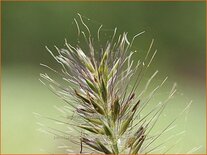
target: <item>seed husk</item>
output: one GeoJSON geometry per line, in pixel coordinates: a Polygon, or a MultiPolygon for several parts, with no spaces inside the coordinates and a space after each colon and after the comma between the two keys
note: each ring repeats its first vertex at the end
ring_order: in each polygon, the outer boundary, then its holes
{"type": "Polygon", "coordinates": [[[106,147],[105,146],[105,145],[100,142],[101,141],[97,139],[97,141],[96,141],[99,146],[102,150],[102,152],[104,152],[106,154],[112,154],[112,152],[106,147]]]}
{"type": "Polygon", "coordinates": [[[112,105],[112,114],[113,120],[115,123],[119,115],[120,110],[120,106],[118,97],[116,97],[112,105]]]}
{"type": "Polygon", "coordinates": [[[83,95],[77,92],[77,90],[75,90],[75,93],[77,97],[86,103],[90,103],[89,99],[86,99],[88,98],[83,95]]]}
{"type": "Polygon", "coordinates": [[[132,120],[132,119],[134,115],[134,113],[131,113],[127,119],[123,121],[123,124],[122,122],[121,127],[119,133],[121,135],[123,135],[128,128],[129,125],[132,120]]]}
{"type": "Polygon", "coordinates": [[[106,85],[103,79],[102,78],[101,85],[101,90],[102,98],[105,103],[107,103],[107,90],[106,85]]]}
{"type": "Polygon", "coordinates": [[[141,147],[146,137],[144,134],[138,141],[134,148],[133,149],[131,154],[137,154],[141,147]]]}
{"type": "Polygon", "coordinates": [[[88,138],[82,138],[82,142],[86,144],[92,148],[101,152],[102,152],[102,148],[100,148],[100,147],[97,143],[96,141],[87,139],[88,138]]]}
{"type": "Polygon", "coordinates": [[[88,85],[94,92],[98,94],[98,87],[97,89],[96,85],[86,78],[85,80],[88,85]]]}
{"type": "Polygon", "coordinates": [[[112,137],[113,136],[112,131],[109,126],[105,123],[104,123],[103,127],[106,134],[108,136],[112,137]]]}
{"type": "Polygon", "coordinates": [[[91,103],[96,111],[102,115],[105,115],[105,112],[102,106],[96,101],[94,101],[94,100],[90,95],[89,97],[90,103],[91,103]]]}
{"type": "Polygon", "coordinates": [[[98,127],[93,126],[83,125],[78,125],[78,127],[79,127],[93,133],[98,134],[103,134],[103,131],[102,130],[97,128],[98,127]]]}

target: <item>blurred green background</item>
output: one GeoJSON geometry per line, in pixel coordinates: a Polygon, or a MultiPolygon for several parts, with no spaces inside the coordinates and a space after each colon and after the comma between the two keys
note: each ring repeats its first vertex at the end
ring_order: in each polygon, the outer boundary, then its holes
{"type": "MultiPolygon", "coordinates": [[[[36,131],[40,127],[35,123],[39,121],[34,117],[33,112],[37,112],[44,115],[58,118],[60,113],[52,107],[55,105],[64,105],[64,103],[54,95],[38,81],[40,72],[46,72],[39,64],[42,63],[49,64],[53,66],[57,65],[50,55],[45,49],[45,45],[52,47],[56,45],[59,47],[63,47],[65,37],[70,42],[75,42],[77,35],[73,18],[77,18],[77,13],[80,13],[89,24],[89,27],[96,30],[100,24],[104,25],[102,34],[112,33],[113,28],[118,27],[118,33],[128,31],[130,40],[133,35],[144,30],[147,32],[139,37],[135,42],[132,48],[137,49],[141,56],[146,53],[152,38],[156,39],[153,49],[158,49],[158,52],[150,70],[149,74],[152,74],[158,68],[159,74],[154,83],[161,81],[165,76],[169,76],[169,80],[166,83],[166,88],[170,89],[175,81],[178,85],[178,90],[177,97],[165,112],[167,120],[172,120],[185,106],[190,100],[194,100],[187,116],[187,121],[183,122],[184,116],[177,124],[179,131],[185,130],[186,132],[181,141],[171,152],[186,153],[195,147],[202,147],[195,153],[205,153],[206,147],[206,121],[205,117],[206,111],[205,88],[205,21],[205,2],[2,2],[2,102],[2,153],[56,153],[62,151],[56,148],[59,142],[55,141],[52,136],[36,131]],[[91,19],[89,22],[87,18],[91,19]]],[[[169,146],[180,138],[180,136],[169,142],[169,146]]],[[[166,121],[161,121],[159,125],[165,127],[166,121]]],[[[166,93],[166,89],[163,89],[159,96],[166,93]]],[[[141,57],[137,56],[132,58],[137,60],[141,57]]]]}

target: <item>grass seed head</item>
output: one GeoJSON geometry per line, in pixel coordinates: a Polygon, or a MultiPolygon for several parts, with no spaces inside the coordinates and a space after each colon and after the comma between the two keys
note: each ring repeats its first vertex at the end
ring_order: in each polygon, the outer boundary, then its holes
{"type": "MultiPolygon", "coordinates": [[[[119,154],[123,153],[132,154],[145,153],[147,145],[157,139],[147,140],[148,134],[145,132],[152,129],[154,124],[150,127],[149,122],[153,122],[155,117],[159,116],[165,106],[165,102],[158,108],[142,118],[140,117],[140,113],[145,106],[145,103],[141,101],[138,94],[136,90],[139,85],[141,80],[152,61],[156,52],[155,52],[149,60],[151,45],[143,62],[138,61],[135,65],[131,57],[135,52],[130,50],[134,39],[144,33],[142,32],[133,37],[132,41],[128,41],[127,33],[120,34],[117,40],[115,39],[117,28],[114,32],[113,38],[106,43],[104,47],[99,44],[94,42],[95,38],[93,39],[89,29],[80,15],[79,14],[81,24],[86,28],[89,33],[86,35],[81,29],[76,19],[75,20],[78,30],[78,34],[85,38],[88,49],[87,51],[82,49],[81,46],[73,46],[66,41],[65,44],[67,48],[65,49],[58,49],[58,54],[56,55],[51,52],[47,47],[47,49],[54,58],[61,66],[61,71],[60,75],[62,79],[70,83],[70,86],[60,84],[48,76],[41,74],[43,78],[49,82],[49,88],[57,95],[69,104],[74,109],[77,116],[81,118],[80,120],[74,122],[74,128],[80,131],[81,149],[88,148],[98,153],[109,154],[119,154]],[[130,88],[131,81],[135,81],[134,85],[130,88]],[[151,120],[147,122],[148,116],[152,116],[151,120]],[[99,51],[103,51],[101,55],[99,51]],[[100,46],[96,48],[98,44],[100,46]]],[[[98,30],[98,43],[100,40],[101,26],[98,30]]],[[[149,84],[147,83],[146,90],[149,84]]]]}

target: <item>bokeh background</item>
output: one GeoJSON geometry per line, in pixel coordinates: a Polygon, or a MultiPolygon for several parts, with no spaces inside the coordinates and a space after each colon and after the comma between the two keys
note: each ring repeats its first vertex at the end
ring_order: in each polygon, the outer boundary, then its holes
{"type": "MultiPolygon", "coordinates": [[[[172,120],[187,104],[192,99],[193,103],[185,116],[181,116],[180,121],[176,123],[177,128],[171,133],[175,135],[180,131],[186,131],[184,135],[178,136],[166,145],[172,146],[182,136],[180,143],[172,149],[172,153],[186,153],[197,147],[201,148],[194,153],[205,153],[206,147],[206,125],[205,66],[205,19],[205,2],[2,2],[2,90],[2,98],[1,102],[2,106],[2,153],[54,153],[61,152],[61,149],[57,149],[58,142],[50,135],[39,132],[36,122],[41,121],[36,119],[32,113],[35,112],[48,116],[58,118],[60,114],[54,107],[56,105],[63,105],[65,104],[39,82],[39,73],[46,71],[38,64],[43,63],[53,66],[57,65],[50,55],[45,49],[45,45],[52,48],[55,44],[59,47],[63,47],[65,37],[72,43],[76,41],[77,35],[73,18],[77,18],[77,13],[81,14],[92,30],[96,30],[100,24],[104,25],[102,33],[104,39],[104,34],[112,33],[113,29],[117,26],[119,34],[127,30],[130,38],[137,33],[144,30],[147,32],[136,40],[132,48],[137,50],[140,54],[132,58],[137,61],[145,53],[153,37],[156,40],[153,48],[159,50],[149,72],[150,76],[157,68],[159,71],[159,76],[155,78],[154,84],[160,81],[166,76],[170,77],[166,84],[166,88],[159,93],[158,98],[166,93],[168,88],[170,90],[175,81],[178,86],[178,92],[175,99],[167,109],[163,115],[167,121],[172,120]]],[[[162,120],[159,126],[165,127],[166,121],[162,120]]],[[[144,77],[146,82],[148,77],[144,77]]]]}

